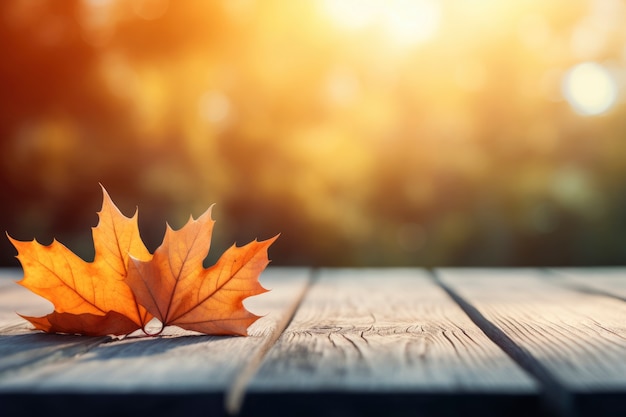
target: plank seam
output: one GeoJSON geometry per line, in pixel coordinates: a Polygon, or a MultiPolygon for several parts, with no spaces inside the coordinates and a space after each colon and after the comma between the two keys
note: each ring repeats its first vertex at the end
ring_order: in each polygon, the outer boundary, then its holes
{"type": "Polygon", "coordinates": [[[606,290],[605,290],[591,286],[572,278],[566,274],[547,268],[543,271],[548,278],[546,282],[561,288],[565,288],[571,290],[584,294],[607,297],[618,300],[622,302],[626,302],[626,297],[624,297],[606,290]]]}
{"type": "Polygon", "coordinates": [[[430,276],[434,283],[444,290],[482,332],[518,365],[535,379],[539,383],[541,390],[541,396],[545,406],[550,411],[561,417],[570,417],[575,415],[573,396],[564,385],[560,383],[550,371],[527,350],[513,341],[510,337],[495,324],[487,318],[475,307],[441,279],[436,270],[429,270],[430,276]]]}
{"type": "Polygon", "coordinates": [[[269,351],[290,324],[303,301],[310,288],[317,280],[319,273],[318,269],[313,269],[309,272],[306,285],[305,285],[289,308],[285,318],[278,323],[276,329],[255,353],[253,358],[247,363],[239,374],[234,379],[232,384],[225,394],[224,406],[226,414],[233,416],[239,414],[245,398],[245,394],[249,383],[260,367],[263,360],[269,351]]]}

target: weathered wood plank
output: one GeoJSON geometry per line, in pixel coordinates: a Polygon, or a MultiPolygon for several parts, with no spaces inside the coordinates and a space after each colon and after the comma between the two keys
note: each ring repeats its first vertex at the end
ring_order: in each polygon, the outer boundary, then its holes
{"type": "Polygon", "coordinates": [[[579,292],[553,283],[545,274],[538,270],[506,269],[499,270],[475,269],[440,269],[435,272],[443,284],[458,297],[461,304],[468,303],[465,307],[474,320],[482,324],[488,334],[538,378],[542,380],[551,400],[555,401],[555,407],[564,415],[626,415],[626,401],[615,401],[615,396],[626,391],[626,304],[613,298],[579,292]]]}
{"type": "Polygon", "coordinates": [[[17,314],[21,314],[35,316],[46,314],[52,311],[53,307],[51,303],[18,284],[15,283],[22,278],[22,271],[18,269],[0,269],[0,335],[5,334],[7,330],[14,333],[16,327],[24,329],[29,328],[27,322],[17,314]]]}
{"type": "Polygon", "coordinates": [[[374,415],[391,411],[404,415],[448,415],[457,413],[481,415],[512,415],[519,411],[530,413],[537,412],[536,384],[474,325],[458,306],[430,278],[426,272],[416,269],[336,269],[322,271],[309,291],[289,326],[268,354],[259,371],[252,380],[246,393],[243,412],[253,415],[272,404],[272,415],[292,415],[296,405],[298,415],[374,415]],[[389,409],[391,404],[402,405],[402,409],[389,409]]]}
{"type": "Polygon", "coordinates": [[[626,268],[622,267],[605,267],[597,268],[550,268],[551,278],[556,279],[558,283],[574,288],[580,291],[610,296],[626,301],[626,268]]]}
{"type": "MultiPolygon", "coordinates": [[[[56,403],[53,398],[89,398],[97,403],[108,403],[108,408],[128,405],[138,399],[142,400],[146,410],[152,408],[156,415],[170,415],[166,410],[185,410],[195,415],[210,413],[217,415],[224,413],[223,399],[226,392],[237,389],[237,377],[248,372],[247,367],[254,368],[287,324],[308,284],[310,270],[306,268],[268,268],[261,276],[261,283],[272,291],[245,301],[246,306],[252,311],[263,316],[249,328],[250,337],[214,337],[173,329],[168,334],[161,337],[128,338],[103,344],[72,360],[23,369],[3,379],[0,374],[0,406],[16,409],[25,405],[21,402],[30,395],[46,398],[48,406],[63,407],[63,402],[56,403]],[[159,411],[158,406],[164,398],[170,398],[170,405],[159,411]],[[190,411],[187,402],[208,407],[190,411]],[[109,401],[120,401],[116,405],[109,401]]],[[[40,411],[38,400],[26,404],[30,412],[40,411]]],[[[85,411],[77,410],[75,416],[85,411]]],[[[231,394],[235,398],[241,395],[231,394]]]]}
{"type": "Polygon", "coordinates": [[[109,337],[93,338],[85,338],[73,336],[47,335],[32,331],[32,326],[16,313],[31,315],[43,315],[52,311],[52,304],[14,282],[22,278],[22,271],[18,269],[0,269],[0,379],[9,377],[20,368],[64,360],[85,352],[101,343],[108,341],[109,337]]]}
{"type": "Polygon", "coordinates": [[[0,289],[13,285],[17,281],[23,279],[23,272],[21,268],[0,268],[0,289]]]}

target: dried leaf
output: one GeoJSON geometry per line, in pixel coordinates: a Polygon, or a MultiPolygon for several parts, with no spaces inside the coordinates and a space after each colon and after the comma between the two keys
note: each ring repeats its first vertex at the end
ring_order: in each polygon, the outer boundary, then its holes
{"type": "Polygon", "coordinates": [[[114,311],[110,311],[103,316],[86,313],[81,314],[59,313],[55,311],[43,317],[32,317],[20,315],[33,324],[36,329],[51,333],[81,334],[88,336],[117,335],[124,335],[132,332],[138,329],[137,324],[124,315],[114,311]]]}
{"type": "Polygon", "coordinates": [[[155,316],[163,326],[174,325],[190,330],[217,335],[235,334],[246,335],[247,327],[259,317],[246,310],[243,304],[245,298],[266,292],[257,279],[268,263],[267,250],[277,237],[261,242],[254,241],[242,247],[230,247],[213,267],[205,269],[202,264],[209,251],[214,222],[210,215],[210,208],[197,220],[191,219],[182,229],[175,231],[168,226],[162,245],[151,256],[141,240],[137,223],[137,213],[131,218],[124,217],[112,201],[103,186],[103,205],[99,215],[99,223],[93,230],[95,257],[93,262],[86,262],[55,240],[47,247],[35,241],[23,242],[9,238],[18,251],[18,258],[24,269],[24,278],[18,283],[54,303],[54,312],[42,317],[22,316],[40,330],[52,333],[69,333],[95,336],[128,334],[141,328],[145,331],[147,323],[155,316]]]}
{"type": "Polygon", "coordinates": [[[103,186],[103,204],[99,216],[99,224],[92,230],[96,254],[93,262],[86,262],[56,240],[46,247],[36,241],[24,242],[9,238],[18,251],[18,259],[24,268],[24,278],[18,283],[52,302],[56,311],[50,315],[39,318],[25,317],[38,329],[50,332],[66,332],[95,335],[116,334],[125,334],[144,326],[151,317],[136,301],[134,295],[124,280],[130,254],[137,258],[146,260],[152,257],[140,239],[137,222],[137,213],[131,218],[125,217],[112,202],[103,186]],[[128,320],[110,320],[118,315],[125,316],[128,320]]]}
{"type": "Polygon", "coordinates": [[[214,222],[211,218],[211,208],[196,220],[192,218],[180,230],[175,231],[168,226],[162,245],[156,250],[152,258],[147,261],[132,258],[126,280],[136,295],[139,302],[165,326],[175,325],[188,330],[217,335],[246,335],[248,326],[260,317],[246,310],[243,304],[244,299],[267,291],[258,282],[259,275],[268,264],[267,250],[277,237],[261,242],[254,241],[242,247],[233,246],[225,252],[215,265],[209,268],[203,268],[202,263],[209,251],[214,222]]]}

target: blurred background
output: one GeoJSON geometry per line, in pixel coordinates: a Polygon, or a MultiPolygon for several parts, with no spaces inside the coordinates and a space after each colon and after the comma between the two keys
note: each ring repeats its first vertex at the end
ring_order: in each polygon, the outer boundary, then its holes
{"type": "MultiPolygon", "coordinates": [[[[282,235],[269,250],[273,265],[362,266],[410,265],[429,266],[520,266],[613,265],[626,263],[626,6],[625,0],[467,0],[214,0],[12,0],[0,2],[0,227],[14,238],[50,243],[53,236],[86,259],[94,257],[90,228],[96,225],[103,184],[124,214],[130,216],[138,206],[141,233],[151,252],[161,243],[166,221],[176,229],[214,203],[215,235],[209,262],[231,244],[282,235]]],[[[18,267],[14,249],[5,237],[0,243],[0,264],[18,267]]]]}

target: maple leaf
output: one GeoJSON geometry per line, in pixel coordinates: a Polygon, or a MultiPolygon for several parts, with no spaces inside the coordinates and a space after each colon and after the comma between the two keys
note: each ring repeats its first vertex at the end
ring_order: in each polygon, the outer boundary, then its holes
{"type": "Polygon", "coordinates": [[[182,328],[209,334],[222,335],[231,334],[246,335],[248,326],[260,318],[244,308],[243,299],[266,292],[258,281],[259,275],[268,264],[267,249],[279,236],[260,242],[254,241],[242,247],[233,246],[226,251],[214,266],[204,269],[202,264],[209,251],[214,222],[210,217],[211,207],[195,221],[192,216],[187,224],[176,232],[168,226],[163,242],[152,256],[140,239],[136,211],[132,218],[125,217],[113,203],[103,186],[103,202],[98,225],[92,229],[95,252],[94,262],[86,262],[56,240],[46,247],[35,240],[29,242],[19,241],[7,236],[18,251],[18,258],[24,268],[24,278],[18,283],[52,302],[55,311],[43,317],[22,316],[40,330],[52,333],[73,333],[93,336],[114,334],[125,335],[141,328],[147,334],[146,325],[154,316],[160,320],[162,327],[158,334],[168,325],[176,325],[182,328]]]}
{"type": "Polygon", "coordinates": [[[89,335],[127,334],[144,326],[151,318],[148,312],[138,304],[133,293],[124,280],[130,256],[144,260],[150,259],[151,256],[140,238],[137,222],[137,211],[131,219],[123,215],[113,203],[103,186],[103,205],[99,213],[99,224],[92,229],[95,252],[94,262],[86,262],[56,240],[46,247],[35,240],[26,242],[16,240],[7,235],[12,243],[18,251],[18,258],[24,270],[24,278],[18,283],[52,302],[54,306],[54,312],[44,317],[22,316],[33,324],[35,328],[46,332],[75,333],[89,335]]]}
{"type": "Polygon", "coordinates": [[[183,227],[175,232],[168,224],[163,242],[156,250],[152,258],[147,261],[131,258],[126,281],[134,292],[140,304],[161,321],[161,329],[158,334],[168,325],[174,325],[189,330],[216,335],[247,335],[247,328],[260,317],[245,309],[243,302],[245,298],[267,292],[258,281],[259,275],[268,264],[267,249],[277,239],[278,235],[262,242],[254,241],[240,248],[234,245],[228,249],[212,267],[204,268],[202,264],[209,251],[214,222],[211,218],[211,207],[195,221],[192,216],[183,227]]]}

